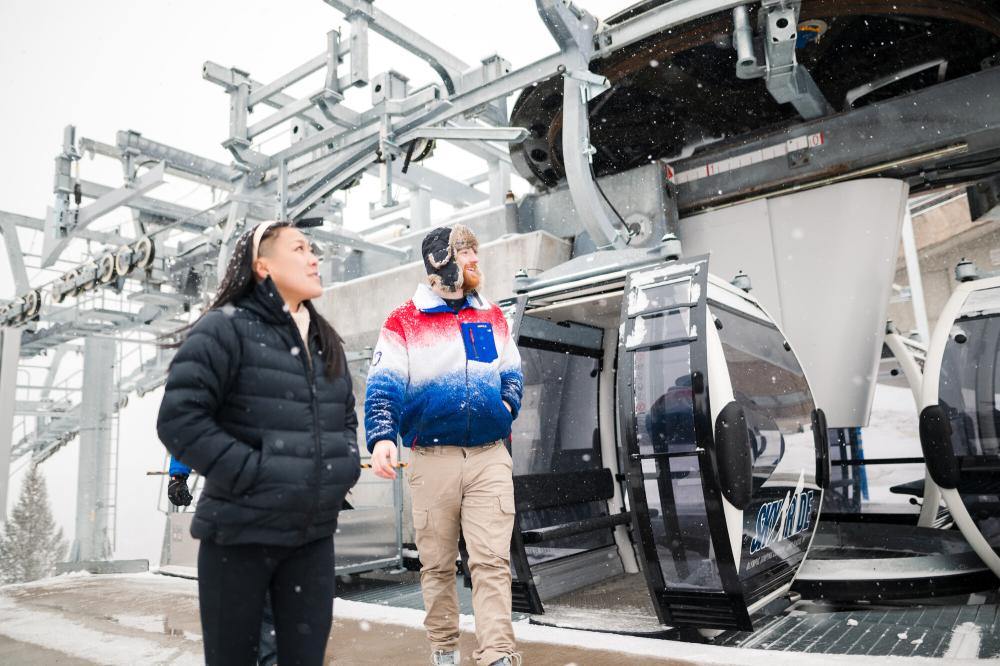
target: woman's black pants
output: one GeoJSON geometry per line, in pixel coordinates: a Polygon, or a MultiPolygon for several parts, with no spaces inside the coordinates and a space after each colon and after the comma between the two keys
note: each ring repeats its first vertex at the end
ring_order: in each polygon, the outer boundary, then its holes
{"type": "Polygon", "coordinates": [[[333,540],[332,536],[298,547],[251,545],[235,545],[221,546],[208,541],[201,541],[198,558],[199,601],[206,662],[209,666],[251,666],[257,663],[260,634],[266,594],[270,592],[277,641],[278,663],[282,666],[318,666],[322,664],[331,626],[335,584],[333,540]]]}

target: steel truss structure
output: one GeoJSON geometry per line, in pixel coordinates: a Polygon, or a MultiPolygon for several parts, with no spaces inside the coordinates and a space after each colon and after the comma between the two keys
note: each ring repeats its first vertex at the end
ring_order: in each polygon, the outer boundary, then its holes
{"type": "MultiPolygon", "coordinates": [[[[0,225],[18,296],[0,307],[0,507],[5,506],[8,477],[19,461],[43,461],[77,435],[88,438],[88,455],[98,462],[80,468],[79,512],[91,517],[77,525],[77,558],[98,559],[109,557],[113,545],[116,415],[132,393],[142,395],[163,383],[171,354],[154,343],[158,337],[184,326],[207,300],[241,231],[261,220],[287,219],[307,228],[323,256],[327,283],[415,260],[411,246],[374,240],[388,226],[429,227],[432,200],[460,209],[474,205],[501,206],[508,200],[512,163],[505,145],[526,140],[529,129],[509,126],[506,100],[512,93],[562,75],[564,123],[561,130],[568,194],[579,219],[550,222],[554,231],[586,232],[595,249],[624,248],[637,233],[616,211],[594,177],[588,103],[609,88],[607,79],[590,71],[591,62],[693,20],[722,12],[731,13],[740,78],[765,78],[770,95],[794,105],[804,123],[781,130],[781,139],[762,133],[732,145],[724,143],[662,168],[672,181],[666,226],[676,225],[679,214],[727,204],[752,196],[870,174],[911,174],[955,155],[985,154],[1000,149],[995,105],[986,101],[998,82],[994,70],[950,84],[976,103],[964,109],[948,109],[953,92],[931,87],[906,113],[937,124],[918,145],[890,125],[890,114],[869,107],[833,116],[809,74],[795,61],[794,38],[783,26],[796,23],[799,1],[672,0],[608,25],[566,0],[536,0],[537,11],[559,47],[557,52],[516,70],[498,54],[472,66],[377,8],[371,0],[323,0],[343,16],[343,27],[326,33],[323,51],[266,84],[242,70],[205,61],[202,76],[229,95],[229,134],[222,143],[234,159],[226,164],[160,143],[131,130],[118,132],[113,144],[76,136],[75,128],[67,126],[55,165],[54,198],[43,219],[0,212],[0,225]],[[435,83],[411,90],[408,77],[393,70],[372,74],[368,62],[373,35],[390,41],[425,61],[437,75],[435,83]],[[361,234],[344,228],[338,193],[367,175],[380,179],[380,201],[370,204],[370,224],[361,234]],[[482,171],[460,181],[428,167],[436,142],[449,142],[483,162],[482,171]],[[710,165],[793,139],[779,159],[741,164],[722,184],[710,165]],[[84,155],[119,163],[124,180],[115,187],[83,178],[84,155]],[[196,188],[206,205],[192,207],[154,195],[178,184],[196,188]],[[760,33],[767,36],[764,65],[757,62],[746,8],[759,4],[760,33]],[[361,111],[345,103],[345,93],[354,88],[370,89],[370,105],[361,111]],[[289,87],[322,74],[322,83],[309,95],[293,97],[289,87]],[[292,138],[288,145],[268,153],[267,140],[284,127],[292,138]],[[881,130],[860,145],[852,128],[874,124],[881,130]],[[83,354],[83,371],[63,369],[70,351],[83,354]],[[88,399],[90,386],[108,386],[109,400],[88,399]],[[22,238],[41,239],[38,253],[25,253],[22,238]],[[29,267],[44,277],[29,281],[29,267]],[[124,212],[127,222],[107,225],[124,212]]],[[[516,224],[521,230],[550,228],[538,219],[516,224]]],[[[632,244],[657,244],[659,235],[632,244]]],[[[616,185],[610,178],[606,189],[613,198],[616,185]]]]}
{"type": "MultiPolygon", "coordinates": [[[[507,127],[506,97],[524,87],[566,71],[568,84],[586,92],[596,85],[586,73],[588,60],[600,49],[619,48],[710,8],[711,3],[692,2],[678,15],[654,13],[602,33],[597,44],[594,18],[570,3],[540,0],[537,7],[562,50],[515,72],[501,56],[494,56],[473,67],[378,9],[370,0],[326,0],[344,18],[347,27],[327,33],[324,51],[269,83],[261,83],[242,70],[205,62],[202,77],[224,88],[230,97],[230,135],[223,143],[235,160],[228,165],[151,140],[134,131],[120,131],[113,144],[76,136],[75,127],[67,126],[55,165],[54,200],[43,220],[0,211],[0,223],[18,296],[0,308],[3,343],[0,394],[0,472],[0,506],[4,506],[11,465],[27,457],[39,463],[79,434],[91,440],[86,455],[100,461],[96,468],[81,465],[79,498],[98,518],[77,526],[76,558],[99,559],[110,556],[113,542],[115,438],[111,425],[131,392],[143,394],[163,383],[171,354],[155,347],[155,338],[182,327],[213,290],[234,240],[247,225],[269,219],[288,219],[313,228],[310,233],[327,257],[374,252],[401,263],[411,260],[410,250],[374,242],[343,228],[336,192],[370,173],[381,180],[381,200],[371,208],[373,221],[408,209],[410,228],[429,226],[431,200],[461,207],[482,202],[501,206],[510,188],[510,156],[501,144],[523,140],[528,130],[507,127]],[[371,33],[390,40],[429,63],[441,81],[412,91],[408,78],[394,71],[372,74],[368,68],[371,33]],[[434,141],[449,141],[485,162],[484,173],[460,182],[419,163],[432,152],[434,141]],[[219,201],[199,210],[152,196],[171,178],[223,193],[219,201]],[[124,177],[120,186],[112,187],[84,179],[80,173],[83,155],[119,161],[124,177]],[[82,376],[113,391],[109,401],[88,400],[78,371],[67,376],[59,370],[69,351],[84,352],[82,376]],[[296,140],[279,151],[265,153],[261,141],[273,129],[292,125],[296,140]],[[322,70],[323,86],[299,100],[286,93],[288,87],[322,70]],[[360,112],[344,104],[344,92],[357,86],[371,89],[371,107],[360,112]],[[18,231],[43,237],[39,255],[25,255],[18,231]],[[28,280],[26,257],[54,278],[42,284],[28,280]],[[121,209],[129,211],[132,223],[109,229],[100,223],[121,209]],[[270,114],[251,124],[249,113],[267,108],[270,114]],[[408,189],[409,199],[401,204],[395,192],[408,189]]],[[[599,227],[621,245],[621,236],[604,217],[599,227]]],[[[581,135],[574,145],[586,145],[586,122],[572,129],[581,135]]],[[[594,201],[593,184],[583,195],[594,201]]]]}

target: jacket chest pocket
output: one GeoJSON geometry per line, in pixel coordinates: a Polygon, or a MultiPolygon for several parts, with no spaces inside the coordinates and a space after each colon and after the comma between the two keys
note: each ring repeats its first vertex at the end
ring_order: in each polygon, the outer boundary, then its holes
{"type": "Polygon", "coordinates": [[[475,322],[461,324],[461,329],[467,360],[489,363],[496,360],[498,356],[492,327],[490,323],[475,322]]]}

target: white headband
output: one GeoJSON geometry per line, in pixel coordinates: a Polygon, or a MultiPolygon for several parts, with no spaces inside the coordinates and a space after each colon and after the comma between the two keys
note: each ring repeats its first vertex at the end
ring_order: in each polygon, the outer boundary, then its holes
{"type": "Polygon", "coordinates": [[[258,259],[259,247],[263,234],[272,226],[278,222],[274,221],[269,221],[267,222],[262,222],[256,226],[253,233],[252,248],[252,263],[258,259]]]}

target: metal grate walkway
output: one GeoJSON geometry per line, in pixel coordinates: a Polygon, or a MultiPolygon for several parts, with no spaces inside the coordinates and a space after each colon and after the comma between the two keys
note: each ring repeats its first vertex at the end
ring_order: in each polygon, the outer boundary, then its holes
{"type": "Polygon", "coordinates": [[[714,643],[729,646],[795,652],[848,655],[941,657],[956,658],[991,658],[1000,656],[1000,608],[996,604],[967,606],[930,606],[921,608],[861,610],[832,612],[802,612],[773,619],[755,632],[732,632],[719,637],[714,643]]]}

